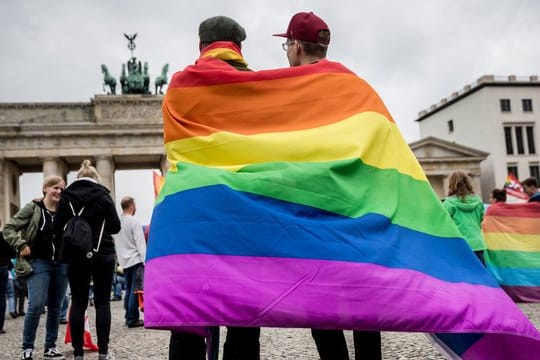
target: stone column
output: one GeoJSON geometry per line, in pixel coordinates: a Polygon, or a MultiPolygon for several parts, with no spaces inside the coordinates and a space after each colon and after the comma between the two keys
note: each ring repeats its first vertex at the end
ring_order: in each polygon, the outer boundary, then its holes
{"type": "Polygon", "coordinates": [[[19,182],[20,171],[16,165],[10,161],[1,158],[0,161],[0,218],[2,221],[2,227],[6,222],[6,221],[18,211],[20,207],[19,190],[20,187],[19,182]]]}
{"type": "Polygon", "coordinates": [[[475,175],[471,174],[469,176],[471,177],[473,189],[474,193],[479,196],[482,197],[482,191],[481,184],[481,180],[479,175],[475,175]]]}
{"type": "Polygon", "coordinates": [[[445,199],[446,198],[448,193],[449,179],[451,174],[446,174],[443,178],[442,182],[443,188],[443,197],[441,198],[445,199]]]}
{"type": "Polygon", "coordinates": [[[61,158],[53,157],[44,157],[43,162],[42,169],[44,178],[48,176],[54,175],[61,176],[67,184],[67,178],[68,168],[65,162],[61,158]]]}
{"type": "Polygon", "coordinates": [[[10,195],[9,188],[9,175],[6,170],[4,165],[6,161],[2,158],[0,158],[0,219],[2,222],[2,227],[8,219],[9,215],[9,193],[10,195]]]}
{"type": "Polygon", "coordinates": [[[96,168],[101,178],[101,184],[108,188],[110,190],[112,199],[115,199],[115,190],[114,173],[115,169],[114,162],[112,156],[106,155],[96,156],[96,168]]]}

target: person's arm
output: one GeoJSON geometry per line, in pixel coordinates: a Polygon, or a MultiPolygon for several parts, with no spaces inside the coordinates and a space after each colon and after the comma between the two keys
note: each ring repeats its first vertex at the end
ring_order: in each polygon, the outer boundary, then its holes
{"type": "Polygon", "coordinates": [[[121,223],[113,201],[111,197],[108,194],[105,206],[106,206],[105,229],[110,235],[116,234],[120,231],[121,227],[121,223]]]}
{"type": "Polygon", "coordinates": [[[482,201],[480,206],[479,206],[480,222],[481,224],[484,218],[485,212],[485,208],[483,203],[482,201]]]}
{"type": "Polygon", "coordinates": [[[143,229],[141,223],[135,219],[134,220],[133,222],[132,235],[139,254],[144,264],[146,257],[146,243],[143,229]]]}
{"type": "Polygon", "coordinates": [[[29,202],[21,209],[8,221],[4,227],[3,232],[4,237],[6,242],[14,249],[17,254],[19,253],[27,246],[29,247],[29,239],[24,239],[21,235],[21,231],[25,229],[28,225],[32,218],[35,206],[38,206],[33,202],[29,202]]]}
{"type": "Polygon", "coordinates": [[[65,224],[72,215],[71,209],[70,209],[68,204],[66,200],[61,199],[58,205],[56,213],[54,218],[53,225],[53,233],[55,237],[61,237],[64,229],[65,224]]]}

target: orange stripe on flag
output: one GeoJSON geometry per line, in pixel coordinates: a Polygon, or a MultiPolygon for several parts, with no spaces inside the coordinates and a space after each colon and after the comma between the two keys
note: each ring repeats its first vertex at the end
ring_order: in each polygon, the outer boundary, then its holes
{"type": "Polygon", "coordinates": [[[503,233],[526,234],[538,234],[540,231],[540,218],[534,218],[502,216],[491,216],[485,218],[482,228],[485,233],[503,233]]]}
{"type": "Polygon", "coordinates": [[[284,132],[314,128],[338,122],[353,115],[365,112],[376,112],[381,114],[392,123],[393,119],[380,99],[374,93],[367,83],[351,74],[316,74],[314,75],[278,79],[267,81],[257,81],[200,87],[178,88],[169,89],[163,103],[164,128],[165,142],[196,136],[206,136],[218,131],[224,131],[247,135],[271,132],[284,132]],[[201,106],[201,99],[212,106],[201,106]],[[261,118],[271,118],[271,121],[261,121],[261,118]],[[295,120],[291,121],[291,114],[295,114],[295,120]],[[319,106],[322,100],[326,106],[319,106]],[[286,89],[295,89],[294,93],[286,89]],[[271,103],[273,110],[268,110],[271,103]],[[255,93],[259,96],[250,96],[255,93]],[[308,104],[305,99],[310,99],[308,104]]]}

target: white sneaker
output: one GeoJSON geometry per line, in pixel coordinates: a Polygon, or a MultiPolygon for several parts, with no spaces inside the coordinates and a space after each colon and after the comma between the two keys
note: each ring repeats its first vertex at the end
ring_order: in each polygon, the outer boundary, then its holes
{"type": "Polygon", "coordinates": [[[98,360],[115,360],[113,355],[110,352],[106,354],[99,354],[98,356],[98,360]]]}
{"type": "Polygon", "coordinates": [[[33,360],[33,349],[24,349],[21,354],[21,360],[33,360]]]}
{"type": "Polygon", "coordinates": [[[65,359],[64,355],[56,348],[48,348],[44,353],[43,359],[47,359],[61,360],[65,359]]]}

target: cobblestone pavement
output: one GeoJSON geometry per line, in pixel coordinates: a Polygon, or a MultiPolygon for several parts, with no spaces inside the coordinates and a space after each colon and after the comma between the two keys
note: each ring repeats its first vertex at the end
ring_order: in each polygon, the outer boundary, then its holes
{"type": "MultiPolygon", "coordinates": [[[[112,324],[110,348],[117,360],[167,359],[169,332],[138,328],[128,329],[123,322],[123,310],[121,302],[112,302],[113,320],[112,324]]],[[[261,359],[268,360],[295,359],[318,360],[316,349],[308,329],[285,329],[263,328],[261,336],[261,359]]],[[[444,359],[433,347],[424,335],[419,333],[407,333],[383,332],[382,336],[383,356],[384,360],[406,360],[410,359],[433,360],[444,359]]],[[[15,359],[20,359],[23,317],[12,319],[7,315],[5,325],[6,334],[0,334],[0,360],[15,359]]],[[[519,304],[520,307],[538,329],[540,327],[540,304],[519,304]]],[[[42,316],[36,340],[35,359],[42,359],[43,349],[45,316],[42,316]]],[[[58,348],[64,351],[67,360],[72,358],[72,349],[70,345],[64,345],[65,325],[60,325],[58,348]]],[[[93,308],[89,306],[89,314],[92,331],[95,341],[94,317],[95,313],[93,308]]],[[[352,358],[352,332],[345,331],[352,358]]],[[[85,359],[92,360],[97,359],[97,353],[86,352],[85,359]]],[[[221,339],[224,340],[224,331],[222,330],[221,339]]]]}

